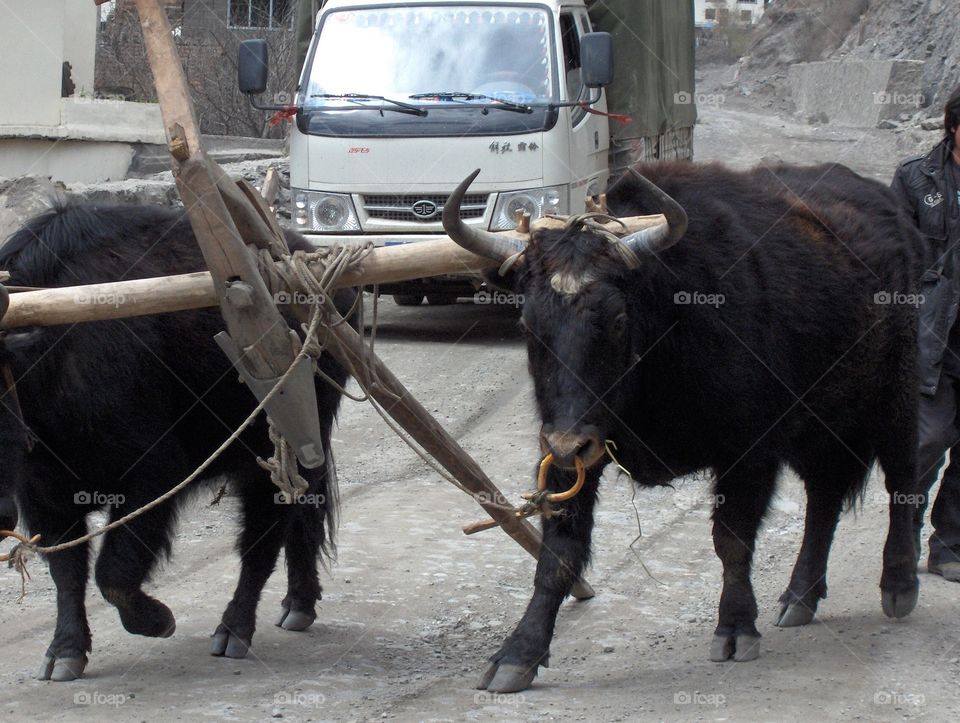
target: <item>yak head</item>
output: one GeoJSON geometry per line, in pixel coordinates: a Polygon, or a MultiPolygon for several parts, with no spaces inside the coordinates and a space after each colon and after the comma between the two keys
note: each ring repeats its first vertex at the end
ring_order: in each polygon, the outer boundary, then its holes
{"type": "Polygon", "coordinates": [[[677,242],[686,231],[687,217],[680,205],[637,173],[637,182],[656,198],[666,220],[620,236],[609,230],[618,226],[591,213],[565,219],[551,218],[535,222],[529,235],[494,233],[468,226],[460,220],[460,204],[468,188],[479,172],[475,172],[460,185],[443,208],[443,225],[449,236],[467,250],[502,263],[495,282],[508,288],[523,299],[521,325],[526,336],[529,366],[542,423],[540,441],[543,454],[552,454],[556,465],[572,469],[578,456],[587,468],[598,464],[605,458],[605,443],[623,417],[630,377],[638,361],[638,319],[631,317],[630,288],[632,274],[656,254],[677,242]]]}

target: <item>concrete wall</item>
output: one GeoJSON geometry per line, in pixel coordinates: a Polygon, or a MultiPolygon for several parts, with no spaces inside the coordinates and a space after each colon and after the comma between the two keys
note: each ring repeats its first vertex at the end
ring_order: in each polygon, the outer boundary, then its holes
{"type": "Polygon", "coordinates": [[[96,6],[85,0],[69,0],[64,4],[63,60],[71,63],[71,73],[77,94],[84,94],[92,96],[94,89],[94,68],[96,49],[96,37],[99,14],[96,6]]]}
{"type": "Polygon", "coordinates": [[[0,177],[14,178],[26,175],[50,177],[54,180],[69,183],[124,179],[134,154],[132,146],[122,143],[32,138],[0,138],[0,177]]]}
{"type": "Polygon", "coordinates": [[[44,0],[40,2],[0,2],[0,99],[0,125],[29,125],[56,126],[60,121],[60,105],[63,57],[65,0],[44,0]]]}
{"type": "Polygon", "coordinates": [[[915,114],[925,103],[921,94],[923,62],[908,60],[864,61],[846,59],[842,61],[831,61],[795,64],[788,69],[788,81],[798,114],[813,121],[852,127],[874,127],[884,120],[895,119],[902,113],[915,114]]]}

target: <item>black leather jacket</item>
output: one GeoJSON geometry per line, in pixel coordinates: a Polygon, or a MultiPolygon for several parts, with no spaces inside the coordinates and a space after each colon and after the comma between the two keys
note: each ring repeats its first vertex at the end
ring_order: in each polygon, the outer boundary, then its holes
{"type": "Polygon", "coordinates": [[[927,240],[926,271],[923,276],[924,303],[921,308],[918,334],[920,387],[922,393],[933,395],[939,386],[947,345],[951,347],[951,367],[954,359],[960,362],[960,334],[955,332],[952,343],[951,337],[960,307],[960,261],[954,248],[960,241],[960,205],[955,174],[951,166],[952,143],[947,139],[940,143],[928,155],[903,162],[897,170],[891,186],[927,240]]]}

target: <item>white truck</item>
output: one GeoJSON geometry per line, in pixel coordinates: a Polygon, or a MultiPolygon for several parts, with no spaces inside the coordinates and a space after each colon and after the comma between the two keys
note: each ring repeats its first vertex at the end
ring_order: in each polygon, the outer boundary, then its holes
{"type": "MultiPolygon", "coordinates": [[[[602,192],[608,181],[609,130],[603,88],[613,77],[612,41],[608,33],[593,33],[584,0],[551,0],[492,2],[328,0],[320,11],[295,100],[295,121],[290,140],[291,217],[294,228],[319,246],[371,241],[377,246],[415,242],[444,235],[439,217],[450,191],[475,168],[483,169],[461,208],[464,221],[492,230],[514,229],[519,212],[537,216],[582,212],[587,197],[602,192]]],[[[447,303],[480,289],[481,279],[467,276],[426,279],[379,289],[401,304],[447,303]]],[[[253,99],[266,88],[268,58],[264,41],[246,40],[240,47],[238,82],[257,107],[273,111],[278,106],[260,105],[253,99]]]]}

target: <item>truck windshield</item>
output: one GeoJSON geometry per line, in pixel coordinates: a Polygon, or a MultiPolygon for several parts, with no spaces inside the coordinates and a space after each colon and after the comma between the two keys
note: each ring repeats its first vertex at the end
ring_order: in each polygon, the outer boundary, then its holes
{"type": "Polygon", "coordinates": [[[502,108],[482,113],[479,106],[491,106],[491,98],[510,104],[544,103],[555,99],[556,88],[550,15],[539,6],[476,5],[471,4],[352,8],[330,12],[321,25],[302,92],[302,119],[308,132],[344,135],[429,135],[442,134],[524,132],[543,129],[553,113],[543,107],[531,113],[514,113],[502,108]],[[411,104],[430,106],[429,117],[379,113],[379,103],[358,104],[356,94],[381,96],[411,104]],[[352,110],[323,111],[323,108],[348,107],[352,110]],[[353,98],[340,100],[333,96],[350,94],[353,98]]]}

